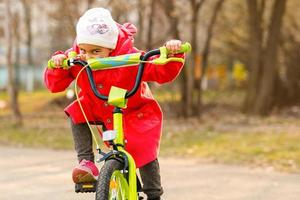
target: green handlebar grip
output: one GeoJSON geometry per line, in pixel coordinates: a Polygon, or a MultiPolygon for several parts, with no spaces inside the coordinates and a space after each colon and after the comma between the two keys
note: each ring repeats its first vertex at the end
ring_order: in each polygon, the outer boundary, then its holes
{"type": "MultiPolygon", "coordinates": [[[[77,54],[75,51],[72,51],[68,52],[68,58],[76,58],[77,54]]],[[[48,68],[52,68],[50,69],[56,68],[56,66],[51,58],[48,62],[48,68]]],[[[69,59],[65,59],[63,62],[62,67],[63,69],[67,69],[69,67],[68,62],[69,59]]]]}
{"type": "Polygon", "coordinates": [[[68,58],[76,58],[77,54],[75,51],[70,51],[68,54],[68,58]]]}
{"type": "Polygon", "coordinates": [[[181,45],[181,49],[177,52],[179,53],[183,53],[190,52],[192,49],[191,44],[188,42],[185,43],[181,45]]]}
{"type": "Polygon", "coordinates": [[[172,52],[168,50],[165,46],[161,48],[160,49],[162,57],[167,57],[167,54],[172,53],[186,53],[191,51],[192,49],[191,44],[187,42],[183,44],[182,44],[179,50],[175,52],[172,52]]]}
{"type": "MultiPolygon", "coordinates": [[[[48,62],[48,68],[52,68],[50,69],[56,68],[56,66],[52,59],[51,58],[48,62]]],[[[69,67],[68,63],[68,59],[66,59],[63,61],[62,68],[67,69],[69,67]]]]}

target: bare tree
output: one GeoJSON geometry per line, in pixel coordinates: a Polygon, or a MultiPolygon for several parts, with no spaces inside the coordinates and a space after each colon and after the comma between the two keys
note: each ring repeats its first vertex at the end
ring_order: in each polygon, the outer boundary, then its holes
{"type": "MultiPolygon", "coordinates": [[[[64,0],[60,1],[61,5],[65,12],[64,13],[65,18],[66,16],[66,21],[67,23],[65,24],[66,26],[67,24],[70,35],[74,38],[76,37],[76,22],[78,19],[80,15],[78,7],[79,1],[77,0],[64,0]]],[[[88,6],[90,6],[91,1],[88,1],[88,6]]]]}
{"type": "Polygon", "coordinates": [[[18,12],[17,12],[15,13],[14,14],[12,23],[13,27],[13,33],[15,41],[15,46],[14,44],[15,50],[15,61],[14,63],[16,75],[15,77],[16,91],[17,95],[20,88],[20,46],[21,42],[20,27],[20,16],[18,12]]]}
{"type": "Polygon", "coordinates": [[[143,39],[144,29],[144,12],[146,5],[145,6],[145,1],[143,0],[139,0],[137,5],[138,13],[138,31],[136,43],[138,47],[143,48],[144,48],[143,43],[144,43],[143,39]]]}
{"type": "Polygon", "coordinates": [[[262,0],[260,5],[256,0],[252,1],[248,0],[247,3],[249,20],[248,18],[249,25],[248,23],[249,31],[249,52],[251,52],[249,56],[248,62],[250,67],[250,75],[247,96],[245,100],[245,112],[249,112],[252,110],[260,84],[259,83],[259,76],[261,72],[263,48],[263,31],[262,22],[265,9],[265,2],[266,1],[262,0]]]}
{"type": "Polygon", "coordinates": [[[168,35],[172,36],[175,39],[180,39],[180,37],[178,25],[180,20],[176,10],[176,4],[175,6],[176,0],[159,0],[159,2],[163,9],[166,15],[170,25],[169,28],[168,35]]]}
{"type": "Polygon", "coordinates": [[[250,113],[265,115],[269,113],[274,105],[275,99],[275,84],[278,77],[278,59],[277,61],[278,54],[280,34],[286,4],[286,0],[275,0],[271,12],[269,26],[267,30],[267,34],[265,34],[262,27],[263,25],[263,12],[266,4],[264,0],[259,1],[257,0],[247,0],[249,19],[249,30],[250,37],[249,41],[250,65],[250,80],[247,97],[245,102],[246,110],[250,113]],[[264,33],[266,36],[264,42],[263,38],[264,33]]]}
{"type": "MultiPolygon", "coordinates": [[[[26,34],[25,32],[26,38],[27,57],[27,62],[29,70],[30,68],[34,71],[34,66],[32,54],[32,14],[32,8],[31,10],[32,4],[31,6],[32,2],[31,0],[22,0],[23,10],[24,10],[25,22],[26,34]]],[[[27,86],[27,90],[31,91],[33,90],[33,86],[34,80],[28,79],[27,86]]]]}
{"type": "Polygon", "coordinates": [[[32,55],[32,25],[31,20],[32,22],[32,17],[31,2],[32,4],[31,0],[22,0],[22,3],[24,11],[25,19],[26,32],[26,36],[27,54],[27,61],[29,65],[31,65],[33,64],[32,55]]]}
{"type": "Polygon", "coordinates": [[[92,7],[92,6],[95,1],[96,0],[88,0],[87,3],[87,9],[93,8],[92,7]]]}
{"type": "Polygon", "coordinates": [[[201,1],[195,0],[190,0],[190,7],[192,15],[191,18],[191,44],[193,49],[191,58],[192,58],[189,62],[189,67],[184,69],[185,79],[186,80],[184,85],[183,88],[184,93],[182,94],[184,95],[183,102],[186,106],[186,111],[185,109],[184,115],[187,117],[192,115],[193,113],[193,106],[194,108],[193,101],[194,97],[193,93],[194,89],[194,75],[193,73],[195,69],[195,62],[197,58],[197,55],[199,55],[198,46],[198,41],[197,43],[198,38],[197,36],[199,20],[199,14],[201,9],[204,4],[205,0],[199,0],[201,1]]]}
{"type": "Polygon", "coordinates": [[[80,15],[79,8],[86,8],[87,4],[82,4],[77,0],[69,1],[71,0],[50,0],[50,3],[54,5],[52,9],[46,10],[48,15],[49,21],[49,32],[51,40],[50,41],[50,47],[51,51],[63,50],[68,49],[73,42],[76,35],[75,28],[76,30],[76,23],[80,15]],[[59,43],[58,41],[59,38],[59,43]]]}
{"type": "Polygon", "coordinates": [[[108,3],[107,7],[110,7],[112,10],[112,14],[115,21],[121,24],[127,22],[128,20],[128,14],[130,13],[132,6],[132,1],[120,0],[109,0],[108,3]]]}
{"type": "Polygon", "coordinates": [[[274,102],[275,85],[278,74],[278,65],[277,67],[278,62],[277,58],[278,54],[279,44],[280,32],[282,25],[283,17],[285,10],[286,0],[276,0],[274,3],[272,13],[271,21],[269,29],[269,36],[266,42],[266,46],[264,60],[264,65],[262,73],[261,85],[261,89],[259,91],[257,100],[254,109],[255,113],[258,113],[264,115],[270,112],[274,102]]]}
{"type": "Polygon", "coordinates": [[[157,0],[154,0],[150,2],[150,10],[148,20],[148,27],[146,43],[146,49],[148,50],[152,49],[153,31],[153,27],[155,12],[155,7],[157,0]]]}
{"type": "Polygon", "coordinates": [[[277,87],[276,92],[276,100],[275,104],[279,107],[284,107],[296,105],[299,105],[300,95],[299,90],[300,92],[300,64],[299,66],[300,60],[300,45],[298,39],[297,41],[298,34],[300,30],[300,25],[292,10],[288,19],[288,23],[285,24],[284,29],[283,36],[281,42],[281,53],[283,54],[283,58],[281,63],[283,67],[280,68],[281,74],[281,78],[279,81],[280,87],[277,87]]]}
{"type": "Polygon", "coordinates": [[[12,30],[11,31],[12,23],[12,15],[10,2],[9,0],[5,0],[5,23],[6,27],[5,30],[6,48],[7,52],[6,53],[6,59],[8,74],[8,92],[10,99],[10,105],[13,112],[14,121],[17,125],[21,125],[22,123],[22,118],[18,103],[17,92],[15,81],[15,72],[13,64],[12,53],[13,49],[13,45],[12,30]]]}
{"type": "Polygon", "coordinates": [[[202,108],[202,81],[206,72],[207,67],[208,63],[208,59],[210,50],[210,46],[211,40],[213,36],[213,29],[215,25],[217,18],[219,12],[221,8],[224,1],[225,0],[218,0],[216,4],[214,10],[213,8],[213,13],[208,26],[207,31],[207,37],[205,42],[204,49],[202,55],[202,64],[201,77],[198,82],[198,93],[196,105],[196,108],[199,108],[194,110],[196,110],[198,115],[200,116],[202,108]]]}

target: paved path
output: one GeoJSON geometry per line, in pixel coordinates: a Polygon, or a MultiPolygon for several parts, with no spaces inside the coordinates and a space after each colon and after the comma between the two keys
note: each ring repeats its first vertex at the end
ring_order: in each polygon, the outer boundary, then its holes
{"type": "MultiPolygon", "coordinates": [[[[270,171],[219,165],[210,165],[191,160],[184,161],[173,159],[161,158],[160,161],[165,192],[164,199],[171,200],[300,200],[300,175],[293,175],[277,173],[270,171]]],[[[68,151],[35,150],[29,149],[20,149],[5,147],[0,147],[0,200],[89,200],[94,199],[94,194],[78,194],[74,193],[73,185],[71,179],[71,170],[75,163],[74,152],[68,151]]]]}

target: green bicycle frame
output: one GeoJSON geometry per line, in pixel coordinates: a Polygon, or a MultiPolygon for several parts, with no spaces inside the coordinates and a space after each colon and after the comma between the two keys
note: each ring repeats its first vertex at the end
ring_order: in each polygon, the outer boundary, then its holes
{"type": "Polygon", "coordinates": [[[113,115],[113,125],[114,129],[117,133],[117,135],[114,141],[115,144],[117,144],[117,150],[124,153],[126,156],[127,157],[129,166],[128,167],[128,172],[129,176],[128,179],[128,183],[129,187],[128,188],[129,191],[125,191],[129,194],[128,196],[129,200],[136,200],[137,198],[137,191],[136,172],[136,166],[133,158],[124,148],[125,140],[124,142],[123,122],[123,116],[122,112],[120,108],[118,109],[118,108],[114,110],[119,110],[121,112],[114,112],[113,115]]]}
{"type": "Polygon", "coordinates": [[[128,175],[129,173],[128,182],[128,190],[130,191],[127,191],[129,200],[136,200],[137,198],[137,192],[136,171],[136,167],[135,162],[133,158],[124,148],[125,144],[123,128],[123,117],[122,108],[126,108],[126,102],[127,104],[125,97],[127,91],[125,89],[119,88],[113,86],[110,91],[108,98],[108,104],[113,105],[115,108],[113,112],[113,129],[117,132],[116,137],[113,142],[117,145],[117,150],[121,152],[127,157],[128,163],[128,175]]]}

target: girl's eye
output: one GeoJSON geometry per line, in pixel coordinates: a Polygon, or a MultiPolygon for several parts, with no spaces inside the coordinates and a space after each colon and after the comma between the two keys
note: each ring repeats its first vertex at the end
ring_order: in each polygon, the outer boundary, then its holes
{"type": "Polygon", "coordinates": [[[80,50],[83,55],[84,53],[85,55],[86,51],[82,49],[80,50]]]}
{"type": "Polygon", "coordinates": [[[92,53],[95,54],[100,53],[100,50],[93,50],[92,53]]]}

